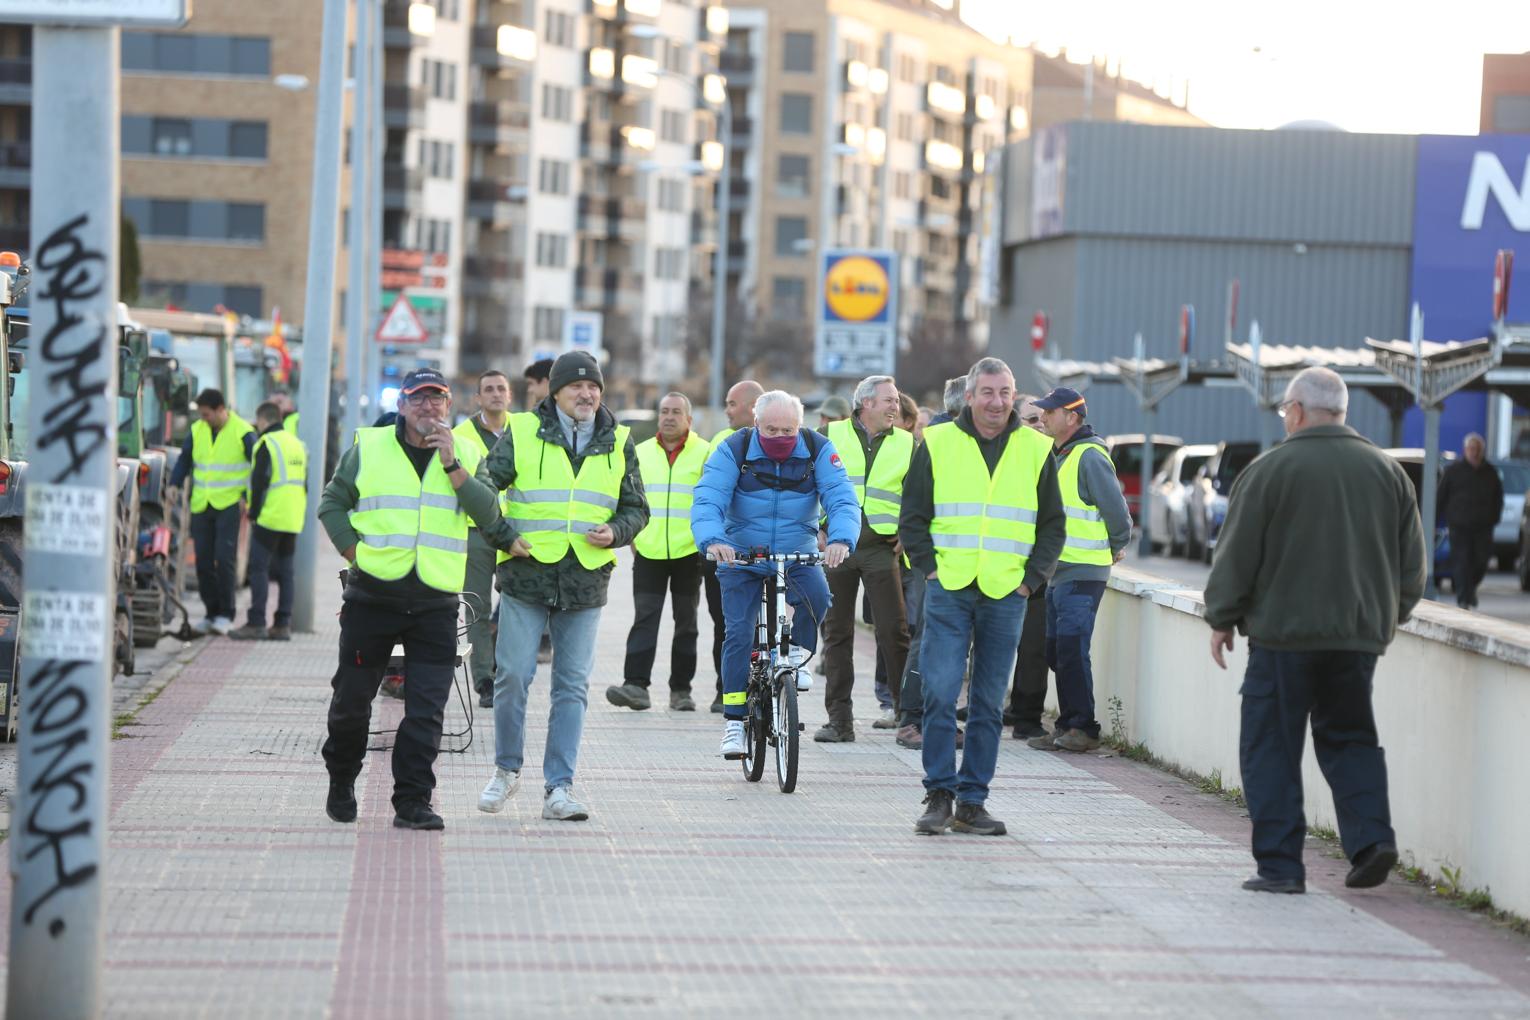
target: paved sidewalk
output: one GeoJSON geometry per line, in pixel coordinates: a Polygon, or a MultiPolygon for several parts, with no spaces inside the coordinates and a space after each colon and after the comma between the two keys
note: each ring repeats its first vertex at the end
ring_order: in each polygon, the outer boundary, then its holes
{"type": "MultiPolygon", "coordinates": [[[[604,702],[605,683],[618,681],[630,609],[630,575],[623,566],[614,581],[575,788],[593,812],[585,824],[540,819],[540,761],[547,706],[546,666],[533,690],[525,786],[498,816],[479,814],[475,797],[492,771],[492,720],[479,713],[467,752],[440,756],[437,804],[448,824],[444,835],[392,829],[387,756],[371,753],[359,784],[360,824],[342,827],[324,817],[325,776],[319,755],[337,636],[335,584],[321,584],[321,633],[283,644],[209,640],[113,748],[106,999],[111,1017],[406,1017],[930,1015],[1268,1016],[1530,1015],[1530,944],[1405,886],[1346,894],[1340,865],[1309,849],[1313,889],[1305,898],[1245,894],[1247,823],[1234,808],[1144,766],[1115,758],[1038,752],[1006,739],[989,807],[1010,826],[1008,838],[915,837],[911,826],[920,809],[919,756],[868,725],[874,716],[869,679],[857,686],[858,742],[816,746],[809,736],[824,719],[821,683],[807,699],[799,792],[778,794],[770,768],[757,786],[714,755],[721,725],[706,709],[711,675],[698,688],[701,713],[630,712],[604,702]]],[[[399,702],[379,700],[378,729],[397,725],[399,702]]],[[[464,708],[453,700],[447,730],[463,730],[464,708]]],[[[870,674],[869,640],[862,634],[861,674],[870,674]]],[[[655,689],[663,696],[665,637],[655,689]]]]}

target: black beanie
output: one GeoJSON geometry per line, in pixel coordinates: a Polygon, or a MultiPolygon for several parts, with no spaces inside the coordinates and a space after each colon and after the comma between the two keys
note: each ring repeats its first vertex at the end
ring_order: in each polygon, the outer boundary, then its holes
{"type": "Polygon", "coordinates": [[[587,352],[575,350],[563,353],[554,363],[549,376],[549,394],[555,394],[563,387],[571,383],[582,380],[591,380],[604,391],[603,377],[599,365],[593,356],[587,352]]]}

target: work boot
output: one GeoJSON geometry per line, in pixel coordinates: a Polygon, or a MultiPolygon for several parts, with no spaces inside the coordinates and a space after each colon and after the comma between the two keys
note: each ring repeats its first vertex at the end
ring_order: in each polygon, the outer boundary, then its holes
{"type": "Polygon", "coordinates": [[[934,835],[943,833],[951,823],[954,795],[948,790],[937,789],[929,791],[922,802],[928,806],[926,812],[916,821],[915,834],[934,835]]]}
{"type": "Polygon", "coordinates": [[[605,690],[606,698],[611,704],[632,709],[637,711],[648,710],[651,706],[650,696],[647,688],[628,683],[618,686],[610,686],[605,690]]]}
{"type": "Polygon", "coordinates": [[[854,742],[856,738],[853,728],[838,729],[832,723],[822,726],[814,735],[814,741],[823,743],[854,742]]]}
{"type": "Polygon", "coordinates": [[[1057,734],[1043,731],[1043,732],[1026,740],[1027,745],[1033,749],[1050,750],[1056,750],[1056,738],[1057,734]]]}
{"type": "Polygon", "coordinates": [[[988,814],[982,804],[964,802],[956,804],[955,813],[950,825],[953,831],[986,836],[996,836],[1005,835],[1007,831],[1003,822],[993,818],[988,814]]]}
{"type": "Polygon", "coordinates": [[[291,640],[291,630],[289,625],[285,624],[280,624],[270,627],[266,635],[266,640],[287,642],[291,640]]]}
{"type": "Polygon", "coordinates": [[[353,823],[357,816],[357,806],[352,783],[344,783],[331,779],[326,805],[326,814],[334,821],[342,823],[353,823]]]}
{"type": "Polygon", "coordinates": [[[1398,851],[1396,845],[1390,842],[1380,842],[1358,853],[1353,861],[1353,865],[1344,882],[1347,888],[1371,888],[1383,884],[1391,870],[1398,860],[1398,851]]]}
{"type": "Polygon", "coordinates": [[[1099,736],[1092,736],[1082,729],[1073,728],[1067,730],[1061,734],[1056,736],[1054,742],[1056,748],[1072,752],[1082,753],[1098,749],[1102,745],[1099,736]]]}
{"type": "Polygon", "coordinates": [[[1242,888],[1251,891],[1279,894],[1305,894],[1305,889],[1304,879],[1290,879],[1268,878],[1261,876],[1257,876],[1242,882],[1242,888]]]}
{"type": "Polygon", "coordinates": [[[419,830],[444,830],[444,819],[434,812],[427,801],[421,800],[405,801],[396,807],[396,816],[393,823],[394,827],[419,830]]]}
{"type": "Polygon", "coordinates": [[[922,735],[919,726],[911,724],[898,729],[895,739],[898,746],[910,749],[922,749],[922,735]]]}
{"type": "Polygon", "coordinates": [[[693,712],[697,709],[695,703],[688,691],[670,691],[669,706],[671,710],[676,711],[693,712]]]}
{"type": "Polygon", "coordinates": [[[249,623],[229,632],[227,636],[233,640],[244,641],[256,641],[268,639],[269,633],[265,626],[249,623]]]}
{"type": "Polygon", "coordinates": [[[1013,739],[1028,741],[1033,738],[1043,736],[1050,736],[1047,730],[1038,722],[1015,723],[1012,733],[1013,739]]]}

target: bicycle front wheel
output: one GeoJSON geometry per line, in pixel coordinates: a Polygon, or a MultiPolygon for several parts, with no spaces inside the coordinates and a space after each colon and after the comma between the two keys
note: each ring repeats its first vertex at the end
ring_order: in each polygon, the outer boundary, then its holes
{"type": "Polygon", "coordinates": [[[765,751],[769,725],[769,703],[756,686],[751,685],[746,703],[745,730],[745,754],[741,761],[742,770],[747,781],[758,782],[762,777],[765,764],[765,751]]]}
{"type": "Polygon", "coordinates": [[[797,780],[799,749],[799,730],[797,692],[794,672],[788,670],[778,682],[773,723],[773,733],[776,752],[776,769],[780,791],[784,793],[794,792],[797,780]]]}

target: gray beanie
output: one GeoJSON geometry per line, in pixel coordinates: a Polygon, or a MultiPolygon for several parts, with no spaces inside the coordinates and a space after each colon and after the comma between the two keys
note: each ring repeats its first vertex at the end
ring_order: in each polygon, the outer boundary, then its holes
{"type": "Polygon", "coordinates": [[[591,380],[604,391],[604,383],[602,373],[597,361],[590,353],[576,350],[566,352],[559,356],[552,367],[549,378],[549,394],[555,394],[563,387],[571,383],[582,380],[591,380]]]}

